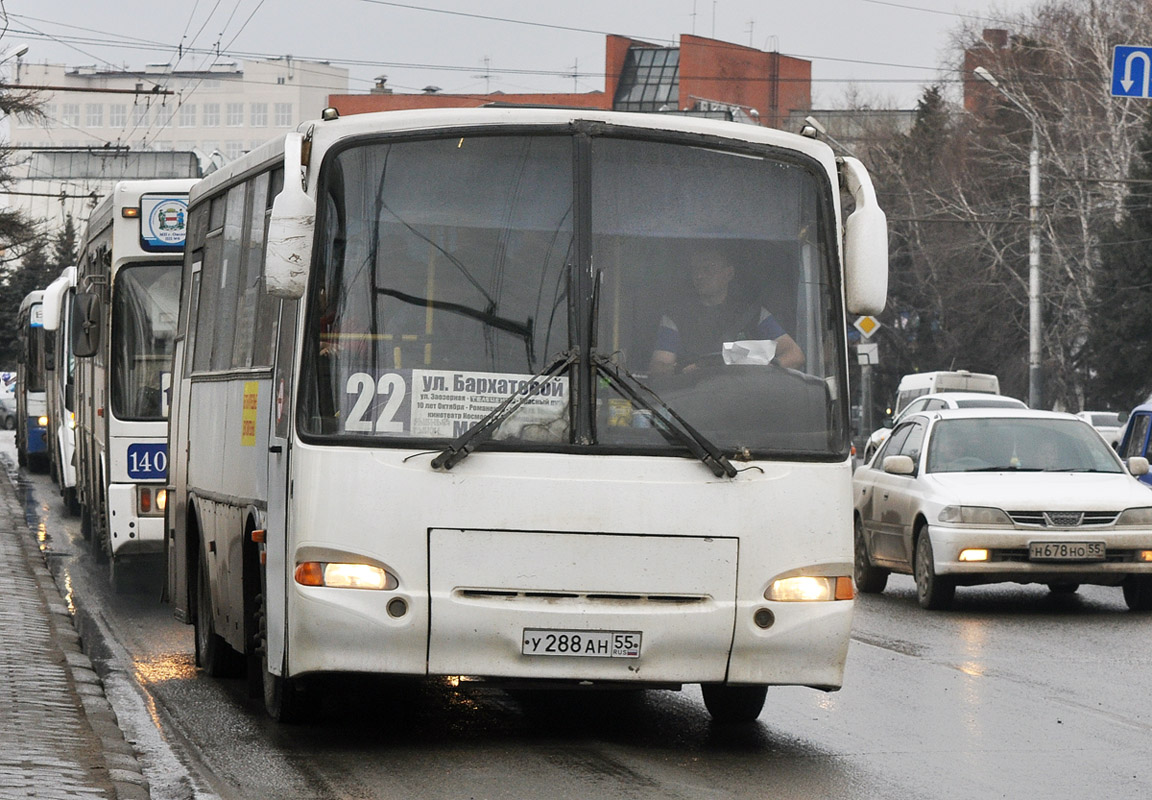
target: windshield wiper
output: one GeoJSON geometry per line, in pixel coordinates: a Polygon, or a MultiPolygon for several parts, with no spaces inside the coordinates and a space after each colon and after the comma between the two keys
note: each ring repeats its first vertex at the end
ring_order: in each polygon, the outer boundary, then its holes
{"type": "Polygon", "coordinates": [[[470,454],[477,445],[490,438],[502,422],[513,414],[526,402],[541,392],[550,380],[579,359],[579,349],[575,348],[559,355],[553,362],[531,378],[526,389],[517,389],[507,397],[486,416],[466,430],[432,460],[431,465],[433,469],[450,469],[470,454]]]}
{"type": "Polygon", "coordinates": [[[605,376],[625,396],[653,414],[660,423],[660,427],[672,434],[687,446],[691,453],[709,468],[716,477],[736,477],[737,470],[715,444],[689,424],[654,391],[625,369],[612,362],[609,357],[593,352],[591,361],[598,373],[605,376]]]}

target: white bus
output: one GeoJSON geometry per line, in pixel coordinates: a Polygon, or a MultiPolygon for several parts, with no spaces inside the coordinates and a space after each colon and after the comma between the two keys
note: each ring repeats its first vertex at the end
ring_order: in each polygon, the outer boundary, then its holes
{"type": "Polygon", "coordinates": [[[71,313],[75,292],[76,268],[69,265],[43,292],[43,326],[50,345],[44,363],[47,413],[49,424],[47,434],[52,474],[59,487],[66,512],[75,515],[79,510],[76,486],[75,445],[75,361],[72,350],[72,336],[71,313]]]}
{"type": "Polygon", "coordinates": [[[163,552],[168,413],[172,351],[177,318],[182,257],[187,220],[187,195],[194,179],[120,181],[91,213],[80,248],[73,312],[77,427],[76,432],[77,487],[83,531],[92,538],[97,555],[109,558],[112,585],[119,591],[130,574],[125,568],[133,561],[150,556],[158,559],[163,552]]]}
{"type": "Polygon", "coordinates": [[[547,109],[487,108],[336,116],[334,110],[205,177],[192,191],[170,433],[168,591],[177,617],[195,625],[196,662],[213,675],[248,669],[262,677],[266,707],[280,721],[307,715],[325,673],[476,677],[502,681],[667,687],[700,682],[710,713],[723,721],[756,718],[769,685],[804,685],[832,691],[841,685],[853,608],[846,316],[883,307],[887,277],[886,223],[864,167],[816,140],[764,128],[675,116],[547,109]],[[697,263],[716,262],[728,304],[710,311],[718,330],[692,349],[697,263]],[[854,194],[855,212],[842,226],[840,181],[854,194]]]}
{"type": "Polygon", "coordinates": [[[49,464],[47,437],[48,420],[44,382],[44,368],[46,345],[43,323],[43,290],[34,290],[23,298],[19,311],[18,329],[19,345],[15,394],[16,406],[16,441],[18,464],[36,471],[46,471],[49,464]]]}

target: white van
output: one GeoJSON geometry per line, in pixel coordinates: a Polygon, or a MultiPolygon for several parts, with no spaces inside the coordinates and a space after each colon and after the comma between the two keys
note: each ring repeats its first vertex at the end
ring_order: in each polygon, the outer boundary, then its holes
{"type": "Polygon", "coordinates": [[[895,405],[891,412],[892,416],[897,416],[913,400],[925,394],[949,391],[976,392],[1000,394],[998,376],[991,374],[970,372],[966,370],[957,371],[937,371],[909,374],[902,377],[897,390],[895,405]]]}

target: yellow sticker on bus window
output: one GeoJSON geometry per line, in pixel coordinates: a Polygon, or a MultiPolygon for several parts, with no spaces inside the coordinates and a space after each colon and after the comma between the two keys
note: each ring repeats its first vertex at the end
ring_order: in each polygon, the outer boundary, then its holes
{"type": "Polygon", "coordinates": [[[258,381],[247,381],[244,383],[243,396],[241,441],[241,446],[254,446],[256,439],[257,413],[259,386],[258,381]]]}

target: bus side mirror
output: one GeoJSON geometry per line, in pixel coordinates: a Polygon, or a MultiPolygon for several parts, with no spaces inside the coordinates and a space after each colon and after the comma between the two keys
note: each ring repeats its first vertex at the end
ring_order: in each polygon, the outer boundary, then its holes
{"type": "Polygon", "coordinates": [[[875,191],[867,170],[857,158],[843,157],[841,167],[841,175],[845,185],[855,200],[855,208],[845,222],[844,263],[845,306],[849,312],[857,314],[878,314],[885,307],[888,281],[888,237],[886,216],[877,203],[875,191]]]}
{"type": "Polygon", "coordinates": [[[73,301],[73,316],[72,339],[73,352],[76,357],[85,358],[94,356],[98,352],[100,340],[101,316],[102,316],[100,300],[96,294],[84,292],[76,294],[73,301]]]}
{"type": "Polygon", "coordinates": [[[302,164],[301,158],[302,134],[292,133],[285,136],[284,171],[284,187],[274,200],[268,229],[264,279],[266,292],[271,296],[289,299],[299,298],[303,295],[310,265],[316,209],[315,201],[304,192],[301,178],[302,164]]]}

